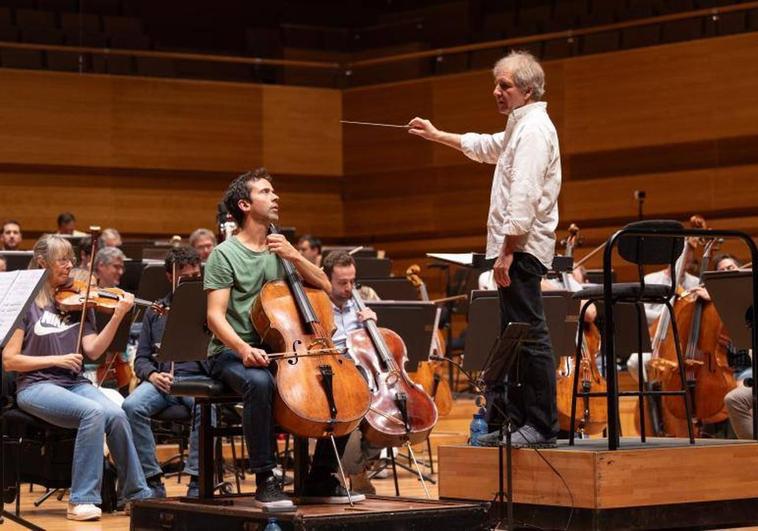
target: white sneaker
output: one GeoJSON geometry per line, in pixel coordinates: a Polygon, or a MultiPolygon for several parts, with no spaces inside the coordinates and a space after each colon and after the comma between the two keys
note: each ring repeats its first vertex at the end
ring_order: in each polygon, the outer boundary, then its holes
{"type": "Polygon", "coordinates": [[[67,510],[67,519],[78,521],[88,521],[101,519],[102,510],[93,504],[73,504],[69,503],[67,510]]]}

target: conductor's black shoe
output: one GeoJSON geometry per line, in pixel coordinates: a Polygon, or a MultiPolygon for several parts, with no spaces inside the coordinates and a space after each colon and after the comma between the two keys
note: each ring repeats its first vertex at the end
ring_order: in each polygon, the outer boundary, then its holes
{"type": "Polygon", "coordinates": [[[365,500],[365,495],[355,492],[350,492],[348,497],[348,492],[334,475],[329,475],[323,478],[309,478],[305,485],[303,495],[309,502],[329,504],[349,504],[351,499],[353,503],[360,502],[365,500]]]}
{"type": "Polygon", "coordinates": [[[254,501],[255,505],[268,509],[275,509],[284,510],[295,507],[292,500],[285,494],[281,490],[279,482],[272,474],[260,485],[257,488],[254,501]]]}

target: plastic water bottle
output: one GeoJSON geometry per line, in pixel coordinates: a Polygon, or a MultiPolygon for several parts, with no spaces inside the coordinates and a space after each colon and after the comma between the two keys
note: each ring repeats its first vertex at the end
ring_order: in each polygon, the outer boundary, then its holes
{"type": "Polygon", "coordinates": [[[469,444],[472,446],[479,446],[478,441],[479,436],[488,433],[488,424],[485,419],[485,412],[483,408],[480,408],[478,412],[473,415],[473,418],[470,424],[470,440],[469,444]]]}
{"type": "Polygon", "coordinates": [[[282,529],[278,524],[276,518],[270,518],[269,517],[268,522],[263,531],[282,531],[282,529]]]}

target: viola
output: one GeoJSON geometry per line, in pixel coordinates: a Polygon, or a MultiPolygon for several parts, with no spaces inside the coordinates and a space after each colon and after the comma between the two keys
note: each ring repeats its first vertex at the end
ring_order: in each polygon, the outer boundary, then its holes
{"type": "MultiPolygon", "coordinates": [[[[371,392],[371,405],[361,425],[366,440],[375,446],[390,447],[398,447],[408,442],[415,444],[425,441],[436,424],[438,417],[437,409],[433,400],[420,385],[414,383],[405,371],[404,365],[407,360],[407,351],[404,343],[400,336],[392,330],[378,327],[375,321],[369,320],[364,323],[365,328],[354,330],[348,334],[348,343],[351,353],[368,373],[369,385],[371,392]]],[[[357,289],[353,289],[352,297],[359,311],[366,308],[357,289]]]]}
{"type": "MultiPolygon", "coordinates": [[[[286,280],[270,281],[264,285],[251,310],[252,323],[265,344],[276,352],[288,351],[288,355],[276,360],[276,394],[274,402],[274,415],[277,423],[287,431],[301,437],[338,437],[350,433],[358,427],[369,408],[370,396],[367,384],[353,361],[336,348],[331,340],[334,324],[331,301],[323,290],[304,286],[294,267],[289,261],[279,258],[285,272],[286,280]]],[[[276,233],[275,227],[271,226],[271,233],[276,233]]]]}

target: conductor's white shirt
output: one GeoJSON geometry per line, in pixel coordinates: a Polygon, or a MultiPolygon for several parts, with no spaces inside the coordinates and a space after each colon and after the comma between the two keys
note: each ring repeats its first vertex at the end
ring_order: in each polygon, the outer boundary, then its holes
{"type": "Polygon", "coordinates": [[[561,184],[561,171],[559,147],[557,132],[546,111],[547,103],[535,102],[513,110],[509,115],[504,132],[493,134],[466,133],[462,136],[461,145],[463,153],[473,160],[496,165],[493,178],[487,227],[486,258],[494,258],[498,256],[507,236],[526,235],[524,242],[514,250],[534,255],[546,268],[551,268],[555,249],[555,232],[558,222],[558,209],[557,200],[561,184]]]}

